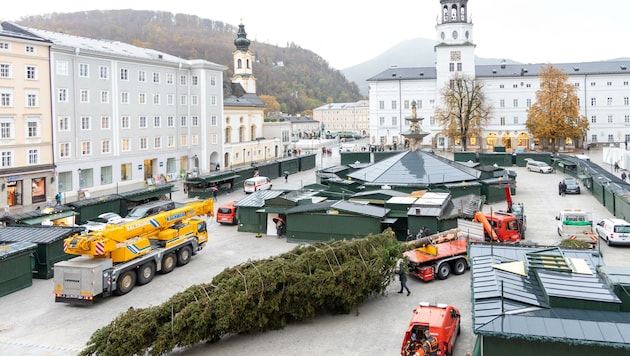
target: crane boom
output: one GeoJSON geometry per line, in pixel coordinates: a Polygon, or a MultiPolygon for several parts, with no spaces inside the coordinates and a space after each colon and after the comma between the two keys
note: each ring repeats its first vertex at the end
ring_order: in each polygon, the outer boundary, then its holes
{"type": "Polygon", "coordinates": [[[116,225],[108,225],[103,231],[95,231],[82,235],[75,235],[66,239],[64,243],[64,251],[69,254],[80,255],[88,255],[92,257],[98,257],[111,258],[112,252],[133,243],[136,249],[147,252],[151,250],[149,237],[155,236],[160,232],[188,219],[199,216],[214,216],[214,202],[212,198],[204,201],[195,201],[169,211],[162,212],[146,218],[116,225]]]}

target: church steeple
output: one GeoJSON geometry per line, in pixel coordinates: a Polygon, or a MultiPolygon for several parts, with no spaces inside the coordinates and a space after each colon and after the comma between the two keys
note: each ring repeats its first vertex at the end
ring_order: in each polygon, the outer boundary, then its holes
{"type": "Polygon", "coordinates": [[[238,50],[246,52],[249,50],[249,46],[251,42],[247,37],[247,33],[246,33],[244,28],[244,24],[240,24],[239,29],[237,33],[237,37],[234,41],[234,43],[237,49],[238,50]]]}
{"type": "Polygon", "coordinates": [[[232,83],[239,83],[247,93],[256,94],[256,79],[253,75],[253,64],[254,54],[249,48],[251,41],[247,38],[247,34],[245,31],[244,24],[240,23],[237,38],[233,41],[236,48],[233,52],[234,68],[234,74],[232,78],[232,83]]]}

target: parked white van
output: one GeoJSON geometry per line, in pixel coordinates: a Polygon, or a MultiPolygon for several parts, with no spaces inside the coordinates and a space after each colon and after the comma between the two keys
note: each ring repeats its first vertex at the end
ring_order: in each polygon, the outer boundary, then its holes
{"type": "Polygon", "coordinates": [[[268,190],[272,188],[272,182],[270,178],[261,176],[250,178],[244,181],[244,192],[248,194],[260,190],[268,190]]]}
{"type": "Polygon", "coordinates": [[[624,220],[615,218],[608,218],[600,221],[596,226],[596,231],[598,236],[606,241],[607,244],[609,245],[618,244],[616,245],[626,244],[630,244],[630,223],[624,220]]]}

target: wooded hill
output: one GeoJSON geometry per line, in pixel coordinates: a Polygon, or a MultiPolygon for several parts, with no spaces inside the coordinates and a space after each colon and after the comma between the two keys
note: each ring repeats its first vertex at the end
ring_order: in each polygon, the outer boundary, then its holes
{"type": "MultiPolygon", "coordinates": [[[[195,15],[174,14],[166,12],[125,10],[96,10],[87,12],[59,13],[27,17],[16,23],[23,26],[97,39],[113,40],[127,43],[140,47],[153,49],[186,59],[202,59],[229,67],[224,73],[224,97],[231,95],[229,82],[233,74],[233,60],[232,53],[235,49],[234,42],[238,27],[218,21],[203,19],[195,15]]],[[[281,105],[281,111],[292,115],[296,114],[311,115],[310,110],[329,102],[353,102],[362,98],[357,85],[348,81],[341,71],[332,69],[326,60],[311,51],[303,49],[294,43],[288,43],[285,48],[257,42],[248,37],[251,41],[250,49],[255,53],[257,62],[254,67],[254,74],[257,79],[257,95],[272,95],[281,105]]],[[[245,22],[246,33],[248,28],[245,22]]]]}

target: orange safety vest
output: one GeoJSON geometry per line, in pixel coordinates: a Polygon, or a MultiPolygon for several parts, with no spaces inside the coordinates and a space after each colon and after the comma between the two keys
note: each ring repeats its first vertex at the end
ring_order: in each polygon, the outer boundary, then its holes
{"type": "Polygon", "coordinates": [[[437,356],[437,353],[439,349],[439,344],[437,339],[433,336],[429,336],[429,337],[425,342],[426,348],[425,350],[428,354],[428,356],[437,356]]]}

